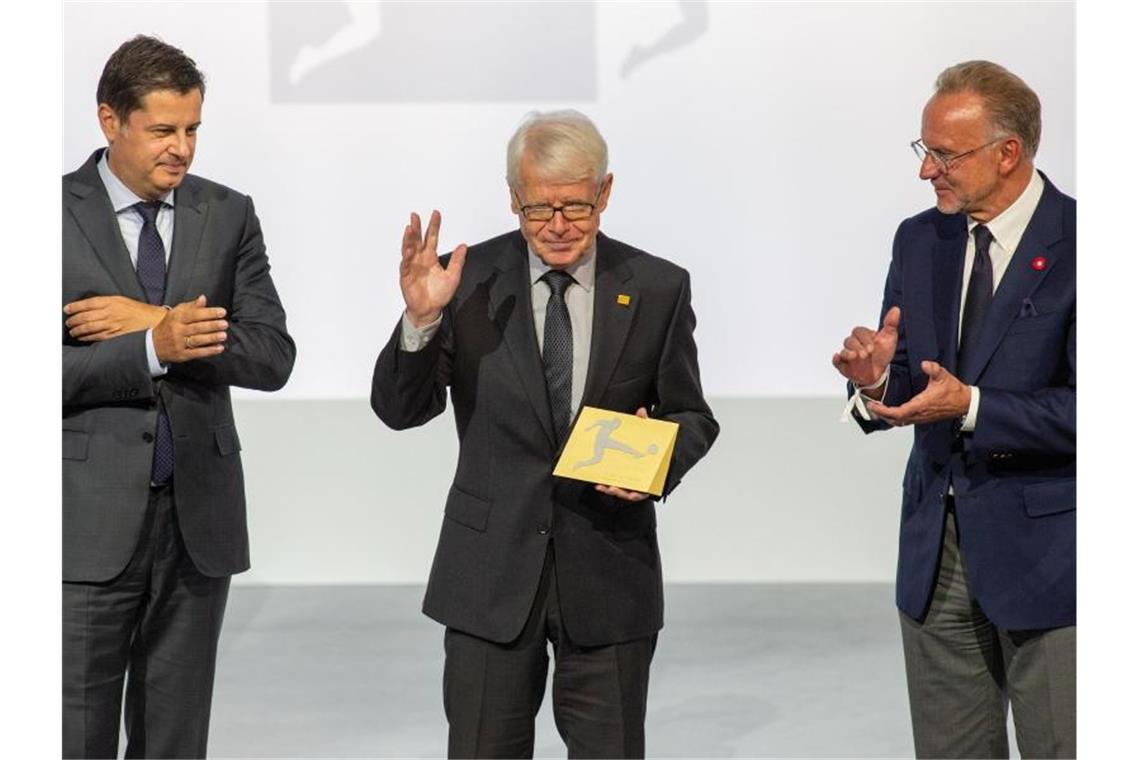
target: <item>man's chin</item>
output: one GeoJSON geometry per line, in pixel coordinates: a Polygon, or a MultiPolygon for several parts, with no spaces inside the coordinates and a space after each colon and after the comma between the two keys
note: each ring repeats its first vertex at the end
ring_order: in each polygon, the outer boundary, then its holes
{"type": "Polygon", "coordinates": [[[541,260],[549,267],[560,269],[569,267],[576,263],[586,251],[577,247],[560,250],[544,246],[535,250],[541,260]]]}

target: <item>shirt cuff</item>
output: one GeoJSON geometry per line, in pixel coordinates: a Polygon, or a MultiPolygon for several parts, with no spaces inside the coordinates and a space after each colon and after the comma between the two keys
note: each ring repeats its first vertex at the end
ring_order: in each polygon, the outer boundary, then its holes
{"type": "Polygon", "coordinates": [[[878,400],[885,398],[890,372],[889,366],[880,378],[873,385],[863,386],[852,383],[854,391],[843,410],[840,421],[846,421],[850,419],[853,410],[859,414],[864,420],[873,421],[880,418],[864,406],[867,401],[878,400]],[[880,399],[874,399],[866,395],[863,391],[876,389],[883,386],[883,393],[880,399]]]}
{"type": "Polygon", "coordinates": [[[404,312],[401,321],[400,349],[407,352],[417,352],[426,346],[437,333],[442,321],[442,313],[432,322],[422,327],[416,327],[404,312]]]}
{"type": "Polygon", "coordinates": [[[167,367],[158,359],[153,338],[153,328],[149,328],[146,333],[145,342],[149,370],[153,379],[164,376],[167,372],[167,367]]]}
{"type": "Polygon", "coordinates": [[[980,402],[980,389],[975,386],[969,386],[970,394],[970,403],[968,412],[962,419],[962,423],[960,427],[960,432],[972,432],[976,429],[977,418],[980,402]]]}

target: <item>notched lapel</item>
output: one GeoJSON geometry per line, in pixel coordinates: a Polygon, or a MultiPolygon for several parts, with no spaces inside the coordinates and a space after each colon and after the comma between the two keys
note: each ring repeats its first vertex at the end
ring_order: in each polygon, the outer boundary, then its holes
{"type": "Polygon", "coordinates": [[[520,235],[511,235],[496,264],[499,274],[491,288],[489,301],[490,315],[501,331],[524,390],[542,427],[553,446],[556,442],[546,385],[545,375],[535,333],[528,275],[527,254],[520,235]]]}
{"type": "Polygon", "coordinates": [[[146,300],[118,225],[116,215],[100,179],[95,164],[98,153],[84,166],[70,184],[72,200],[70,211],[80,230],[91,246],[102,265],[108,272],[121,294],[140,301],[146,300]]]}
{"type": "Polygon", "coordinates": [[[593,319],[590,357],[582,404],[587,405],[598,405],[623,353],[633,319],[640,303],[640,295],[631,271],[625,262],[614,258],[607,240],[600,233],[598,237],[593,319]],[[619,303],[618,296],[626,296],[624,303],[619,303]]]}
{"type": "Polygon", "coordinates": [[[208,214],[208,204],[201,197],[200,189],[191,177],[187,177],[180,187],[175,191],[175,219],[172,249],[169,255],[169,267],[165,292],[164,303],[172,306],[198,295],[189,293],[208,214]]]}
{"type": "Polygon", "coordinates": [[[939,225],[938,238],[933,251],[934,260],[932,264],[932,283],[938,347],[939,351],[938,362],[950,372],[955,373],[957,369],[957,351],[960,309],[967,230],[965,218],[959,215],[945,217],[939,225]]]}
{"type": "Polygon", "coordinates": [[[959,379],[968,384],[976,383],[1009,328],[1016,319],[1024,301],[1032,295],[1045,279],[1064,251],[1056,244],[1064,239],[1061,217],[1060,200],[1047,187],[997,288],[982,325],[982,330],[970,359],[971,372],[959,379]],[[1044,256],[1047,262],[1044,270],[1035,270],[1031,264],[1037,256],[1044,256]]]}

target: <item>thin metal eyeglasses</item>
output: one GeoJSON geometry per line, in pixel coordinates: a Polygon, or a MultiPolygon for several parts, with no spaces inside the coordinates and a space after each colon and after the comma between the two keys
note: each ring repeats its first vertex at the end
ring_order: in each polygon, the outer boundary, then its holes
{"type": "Polygon", "coordinates": [[[512,187],[512,191],[521,212],[527,221],[536,221],[547,222],[552,220],[556,212],[561,212],[566,221],[580,221],[591,217],[594,213],[602,189],[600,186],[593,202],[574,202],[559,206],[553,206],[545,204],[538,204],[523,206],[517,193],[512,187]]]}
{"type": "Polygon", "coordinates": [[[1007,139],[1007,136],[1002,136],[968,151],[952,155],[948,155],[944,152],[927,148],[920,138],[911,142],[910,146],[920,161],[925,161],[927,156],[931,157],[942,172],[949,172],[958,161],[989,146],[1007,139]]]}

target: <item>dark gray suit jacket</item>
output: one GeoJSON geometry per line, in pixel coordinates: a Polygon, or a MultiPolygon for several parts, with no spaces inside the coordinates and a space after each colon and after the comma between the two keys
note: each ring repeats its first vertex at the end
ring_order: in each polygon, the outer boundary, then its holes
{"type": "MultiPolygon", "coordinates": [[[[632,504],[596,492],[591,485],[552,477],[558,450],[532,314],[527,249],[517,230],[470,248],[459,292],[445,310],[439,332],[421,352],[401,352],[399,325],[377,359],[372,386],[372,408],[385,423],[397,430],[419,425],[443,412],[450,391],[460,443],[458,466],[445,508],[443,525],[424,603],[424,612],[445,625],[497,642],[511,641],[522,629],[535,596],[548,541],[553,540],[560,605],[566,630],[578,645],[603,645],[652,635],[663,625],[663,595],[654,501],[632,504]]],[[[666,485],[667,494],[708,450],[720,430],[701,392],[688,273],[683,268],[598,234],[593,332],[583,404],[630,413],[647,406],[652,417],[675,421],[681,426],[666,485]],[[617,302],[620,293],[631,297],[628,306],[617,302]]]]}
{"type": "MultiPolygon", "coordinates": [[[[175,446],[174,499],[185,546],[197,568],[207,576],[230,575],[250,567],[239,437],[232,416],[230,385],[275,391],[289,379],[296,348],[286,331],[285,316],[272,280],[259,225],[250,199],[228,188],[189,174],[175,193],[174,239],[170,253],[165,302],[170,306],[205,294],[208,304],[226,307],[230,325],[225,351],[216,357],[171,365],[165,377],[152,381],[147,362],[144,331],[86,344],[71,338],[63,326],[62,454],[63,458],[63,579],[69,581],[107,581],[121,572],[129,562],[138,540],[148,502],[158,398],[162,398],[170,420],[175,446]]],[[[63,258],[62,303],[99,295],[119,295],[146,301],[96,165],[103,151],[97,150],[79,170],[63,177],[63,258]]]]}

